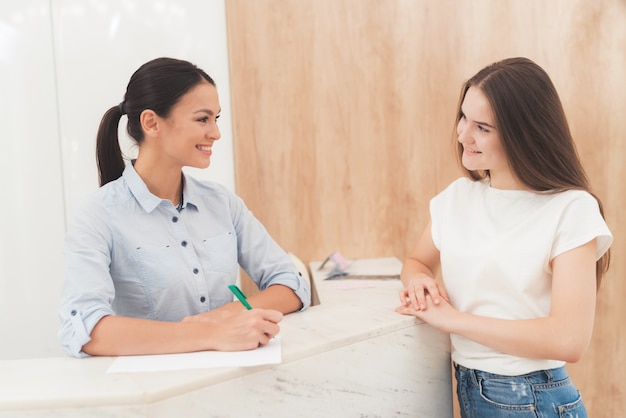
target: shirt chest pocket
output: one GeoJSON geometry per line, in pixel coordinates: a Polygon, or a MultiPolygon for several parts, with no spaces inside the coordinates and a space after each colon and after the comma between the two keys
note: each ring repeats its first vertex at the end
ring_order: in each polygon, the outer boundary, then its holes
{"type": "Polygon", "coordinates": [[[179,255],[170,245],[143,245],[136,248],[136,253],[140,268],[141,275],[144,281],[148,286],[162,289],[167,288],[179,282],[182,274],[181,269],[184,264],[179,261],[179,255]]]}
{"type": "Polygon", "coordinates": [[[236,270],[238,261],[237,240],[235,234],[231,231],[212,237],[203,240],[203,244],[208,254],[212,269],[218,272],[232,272],[236,270]]]}

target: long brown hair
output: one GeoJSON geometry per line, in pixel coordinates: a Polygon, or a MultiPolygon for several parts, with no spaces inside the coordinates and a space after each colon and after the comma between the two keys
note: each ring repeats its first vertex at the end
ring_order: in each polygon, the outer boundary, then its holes
{"type": "Polygon", "coordinates": [[[158,115],[164,118],[168,116],[173,106],[180,100],[183,95],[201,82],[206,81],[215,86],[213,79],[201,69],[187,61],[163,57],[147,62],[137,69],[131,77],[123,101],[118,105],[111,107],[102,118],[97,134],[96,153],[100,185],[101,186],[120,177],[125,167],[118,136],[118,126],[121,118],[125,113],[128,117],[127,130],[130,137],[139,145],[143,141],[144,135],[140,121],[140,114],[147,109],[151,109],[158,115]]]}
{"type": "MultiPolygon", "coordinates": [[[[534,62],[526,58],[520,57],[506,59],[492,64],[482,69],[462,86],[456,117],[456,125],[462,117],[461,106],[468,90],[472,86],[480,89],[486,96],[491,106],[507,159],[515,177],[529,189],[541,192],[557,192],[575,189],[587,191],[596,198],[602,215],[604,217],[603,205],[599,198],[591,192],[588,178],[582,165],[558,94],[548,74],[534,62]]],[[[457,158],[466,175],[475,181],[490,177],[489,171],[475,171],[464,168],[462,164],[463,145],[457,142],[457,158]]],[[[610,251],[608,251],[596,262],[596,278],[598,287],[610,264],[610,251]]]]}

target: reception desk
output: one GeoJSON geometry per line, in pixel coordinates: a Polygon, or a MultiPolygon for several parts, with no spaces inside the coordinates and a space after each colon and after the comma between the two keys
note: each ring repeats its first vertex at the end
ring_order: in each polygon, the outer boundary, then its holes
{"type": "Polygon", "coordinates": [[[306,311],[286,316],[281,325],[282,362],[274,365],[186,370],[143,373],[106,373],[114,358],[98,357],[81,359],[57,358],[0,361],[0,418],[62,417],[66,418],[105,417],[109,418],[258,417],[453,417],[452,404],[449,337],[414,319],[394,313],[400,284],[398,280],[362,281],[326,281],[321,274],[314,274],[312,281],[320,303],[306,311]]]}

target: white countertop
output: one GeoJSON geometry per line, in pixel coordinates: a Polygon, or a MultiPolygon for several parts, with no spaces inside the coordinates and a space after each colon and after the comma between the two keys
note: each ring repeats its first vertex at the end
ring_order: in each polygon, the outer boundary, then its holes
{"type": "MultiPolygon", "coordinates": [[[[270,365],[241,368],[222,368],[143,373],[105,373],[114,358],[110,357],[95,357],[80,359],[64,357],[0,361],[0,411],[66,408],[147,404],[173,397],[233,379],[258,373],[276,366],[270,365]]],[[[400,330],[414,327],[420,322],[412,317],[399,315],[393,310],[398,304],[398,292],[401,288],[399,280],[378,281],[368,284],[352,284],[348,281],[324,281],[314,275],[314,282],[321,304],[302,312],[287,315],[281,324],[282,365],[400,330]]],[[[434,349],[441,349],[443,338],[434,349]]]]}

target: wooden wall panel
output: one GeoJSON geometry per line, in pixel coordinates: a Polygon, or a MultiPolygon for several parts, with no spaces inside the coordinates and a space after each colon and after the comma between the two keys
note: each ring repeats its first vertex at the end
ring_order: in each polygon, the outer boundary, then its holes
{"type": "Polygon", "coordinates": [[[414,0],[226,0],[227,10],[237,191],[280,244],[306,261],[319,260],[337,249],[348,257],[396,256],[404,258],[428,219],[428,200],[460,173],[452,154],[454,110],[462,82],[486,64],[509,56],[527,56],[546,68],[560,92],[582,157],[597,194],[604,200],[609,223],[615,235],[612,269],[599,293],[596,326],[592,345],[582,361],[568,367],[587,401],[591,417],[615,417],[626,408],[626,389],[619,378],[626,373],[626,335],[622,321],[626,313],[624,276],[626,264],[624,252],[626,190],[624,160],[626,149],[626,75],[626,2],[622,0],[529,0],[476,0],[471,2],[414,0]]]}

